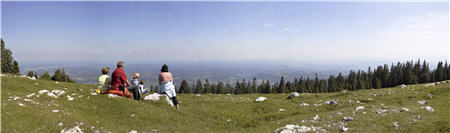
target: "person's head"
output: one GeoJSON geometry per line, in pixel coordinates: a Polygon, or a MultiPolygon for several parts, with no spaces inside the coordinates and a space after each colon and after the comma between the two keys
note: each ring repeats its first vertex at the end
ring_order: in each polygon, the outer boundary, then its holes
{"type": "Polygon", "coordinates": [[[135,73],[133,78],[135,79],[140,77],[140,74],[137,72],[135,73]]]}
{"type": "Polygon", "coordinates": [[[168,72],[168,67],[165,63],[162,67],[161,72],[168,72]]]}
{"type": "Polygon", "coordinates": [[[117,66],[118,68],[121,67],[123,68],[124,66],[124,61],[118,61],[117,66]]]}
{"type": "Polygon", "coordinates": [[[144,80],[140,80],[140,84],[143,85],[145,81],[144,80]]]}
{"type": "Polygon", "coordinates": [[[102,73],[103,75],[107,75],[109,73],[110,69],[109,67],[103,67],[102,69],[102,73]]]}

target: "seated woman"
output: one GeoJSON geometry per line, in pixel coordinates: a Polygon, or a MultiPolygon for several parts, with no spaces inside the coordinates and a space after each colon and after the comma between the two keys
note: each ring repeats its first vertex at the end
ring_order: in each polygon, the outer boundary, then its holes
{"type": "Polygon", "coordinates": [[[176,97],[175,87],[173,83],[173,78],[171,73],[169,72],[168,71],[168,67],[165,63],[162,67],[161,72],[159,75],[159,83],[162,93],[166,94],[169,98],[171,98],[176,107],[177,110],[179,110],[179,106],[176,97]]]}
{"type": "Polygon", "coordinates": [[[108,67],[103,67],[102,70],[102,75],[98,77],[97,89],[94,91],[97,92],[99,94],[104,94],[108,93],[108,91],[110,87],[110,83],[111,79],[108,75],[108,74],[110,70],[110,68],[108,67]]]}

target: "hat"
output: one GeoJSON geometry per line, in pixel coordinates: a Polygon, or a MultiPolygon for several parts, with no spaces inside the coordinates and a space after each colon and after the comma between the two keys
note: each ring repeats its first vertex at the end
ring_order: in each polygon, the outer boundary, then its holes
{"type": "Polygon", "coordinates": [[[140,75],[137,71],[134,75],[134,78],[138,78],[140,75]]]}

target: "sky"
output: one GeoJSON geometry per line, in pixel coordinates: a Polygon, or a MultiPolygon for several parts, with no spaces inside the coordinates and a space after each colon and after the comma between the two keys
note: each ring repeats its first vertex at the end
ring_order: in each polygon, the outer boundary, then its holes
{"type": "Polygon", "coordinates": [[[433,62],[449,60],[449,2],[443,2],[282,2],[193,2],[115,1],[53,2],[55,1],[39,2],[30,1],[24,2],[1,1],[1,33],[7,47],[11,49],[15,58],[20,62],[116,61],[123,60],[130,62],[165,61],[250,61],[260,60],[290,62],[369,62],[381,61],[392,62],[422,59],[433,62]]]}

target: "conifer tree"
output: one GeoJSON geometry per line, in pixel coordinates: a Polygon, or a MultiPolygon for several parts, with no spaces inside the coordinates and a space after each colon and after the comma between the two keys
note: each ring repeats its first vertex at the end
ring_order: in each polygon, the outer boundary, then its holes
{"type": "Polygon", "coordinates": [[[12,73],[18,75],[20,74],[20,71],[18,62],[15,60],[13,62],[13,69],[12,73]]]}
{"type": "Polygon", "coordinates": [[[257,81],[255,76],[252,81],[251,92],[252,93],[261,93],[261,92],[257,90],[257,82],[256,84],[257,81]]]}
{"type": "Polygon", "coordinates": [[[39,76],[40,79],[47,80],[51,80],[51,77],[48,71],[45,72],[39,76]]]}
{"type": "Polygon", "coordinates": [[[191,90],[186,80],[183,80],[180,86],[179,93],[191,93],[191,90]]]}
{"type": "Polygon", "coordinates": [[[318,91],[319,89],[319,79],[317,73],[315,73],[314,87],[313,90],[314,88],[313,92],[316,93],[320,92],[318,91]]]}
{"type": "Polygon", "coordinates": [[[34,77],[34,72],[31,70],[27,72],[27,76],[30,77],[34,77]]]}
{"type": "Polygon", "coordinates": [[[203,93],[203,87],[201,86],[203,86],[201,81],[199,78],[197,81],[196,87],[194,88],[196,88],[195,92],[198,94],[203,93]]]}
{"type": "Polygon", "coordinates": [[[210,93],[211,92],[210,88],[211,90],[209,81],[206,77],[205,82],[203,89],[203,93],[210,93]]]}
{"type": "Polygon", "coordinates": [[[335,80],[334,75],[330,75],[330,77],[328,79],[328,92],[335,92],[336,90],[336,84],[335,80]]]}
{"type": "Polygon", "coordinates": [[[279,85],[277,89],[277,93],[284,93],[284,90],[286,90],[286,86],[284,85],[286,85],[284,80],[284,76],[281,76],[280,82],[279,85]]]}
{"type": "Polygon", "coordinates": [[[226,93],[223,82],[221,81],[219,81],[216,88],[217,88],[217,94],[225,94],[226,93]]]}

